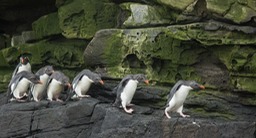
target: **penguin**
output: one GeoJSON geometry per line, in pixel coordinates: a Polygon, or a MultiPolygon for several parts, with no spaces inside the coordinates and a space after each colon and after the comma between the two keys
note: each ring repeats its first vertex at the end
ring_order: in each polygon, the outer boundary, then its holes
{"type": "Polygon", "coordinates": [[[72,83],[73,93],[77,94],[72,97],[76,96],[80,98],[89,97],[90,97],[90,95],[86,95],[86,94],[88,91],[92,83],[99,83],[103,85],[104,85],[104,82],[102,80],[100,75],[91,71],[87,69],[85,69],[81,71],[74,79],[72,83]]]}
{"type": "Polygon", "coordinates": [[[165,114],[169,119],[171,118],[168,112],[175,112],[179,113],[182,117],[191,117],[188,115],[183,114],[182,109],[183,111],[183,104],[189,92],[189,91],[194,90],[201,90],[206,88],[202,85],[201,85],[194,81],[189,81],[179,80],[173,87],[170,92],[168,98],[167,105],[165,109],[165,114]]]}
{"type": "Polygon", "coordinates": [[[67,86],[70,90],[71,86],[69,82],[69,78],[62,73],[63,72],[58,71],[54,71],[50,77],[49,78],[47,85],[47,99],[51,101],[55,100],[61,102],[63,102],[61,101],[63,100],[59,99],[59,97],[62,91],[64,91],[65,86],[67,86]]]}
{"type": "Polygon", "coordinates": [[[20,62],[16,67],[12,75],[12,78],[18,73],[22,71],[24,71],[33,72],[31,70],[31,66],[29,62],[29,58],[27,56],[21,55],[20,58],[20,62]]]}
{"type": "Polygon", "coordinates": [[[30,98],[32,94],[33,97],[33,100],[37,102],[43,99],[44,94],[45,96],[44,92],[46,92],[46,87],[48,80],[50,76],[54,71],[53,67],[49,65],[44,67],[43,67],[37,71],[35,75],[37,75],[40,79],[40,81],[44,84],[40,85],[42,84],[33,84],[30,90],[30,98]]]}
{"type": "Polygon", "coordinates": [[[38,84],[42,84],[42,83],[36,75],[30,72],[26,71],[21,71],[21,72],[15,75],[11,80],[8,86],[7,96],[7,100],[6,103],[8,103],[10,98],[13,97],[11,100],[11,101],[17,99],[15,100],[21,101],[23,100],[20,100],[28,95],[28,90],[30,86],[31,83],[38,84]]]}
{"type": "Polygon", "coordinates": [[[116,91],[116,99],[114,105],[114,106],[118,106],[123,107],[124,111],[127,113],[131,114],[134,110],[132,108],[128,109],[127,110],[127,106],[133,106],[133,104],[131,104],[132,99],[135,93],[137,86],[139,82],[143,82],[147,84],[148,86],[149,82],[149,81],[144,74],[136,74],[132,75],[128,75],[122,79],[120,83],[118,85],[114,90],[115,93],[116,91]]]}

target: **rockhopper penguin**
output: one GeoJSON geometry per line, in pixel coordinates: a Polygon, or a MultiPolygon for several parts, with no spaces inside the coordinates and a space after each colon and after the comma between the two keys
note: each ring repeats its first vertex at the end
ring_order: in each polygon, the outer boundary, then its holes
{"type": "Polygon", "coordinates": [[[58,101],[62,102],[63,101],[59,99],[59,97],[62,91],[64,91],[65,86],[67,86],[70,90],[71,86],[69,82],[69,78],[62,73],[63,72],[58,71],[54,71],[50,77],[49,78],[47,85],[47,99],[51,101],[55,100],[58,101]]]}
{"type": "Polygon", "coordinates": [[[128,109],[127,110],[127,106],[132,106],[131,102],[136,90],[138,82],[146,82],[144,83],[149,84],[149,80],[147,80],[146,76],[142,74],[136,74],[134,75],[128,75],[122,79],[120,83],[118,85],[114,90],[117,96],[114,105],[117,106],[122,106],[125,111],[126,112],[131,114],[134,110],[132,108],[128,109]]]}
{"type": "Polygon", "coordinates": [[[31,66],[29,62],[29,58],[26,56],[22,55],[21,57],[20,55],[20,62],[16,67],[12,75],[12,78],[18,73],[22,71],[24,71],[33,72],[31,70],[31,66]]]}
{"type": "Polygon", "coordinates": [[[21,99],[26,96],[28,96],[28,93],[30,84],[34,83],[35,84],[42,84],[42,83],[37,76],[30,72],[26,71],[22,71],[14,76],[11,80],[8,86],[7,97],[7,101],[5,102],[8,102],[12,95],[13,98],[10,100],[15,100],[22,101],[21,99]]]}
{"type": "Polygon", "coordinates": [[[85,69],[81,71],[74,79],[72,83],[72,91],[74,92],[71,92],[77,94],[72,97],[75,98],[74,96],[77,96],[79,98],[89,97],[91,96],[85,94],[88,92],[88,91],[92,83],[99,83],[103,85],[104,85],[104,83],[101,78],[99,74],[93,72],[87,69],[85,69]]]}
{"type": "Polygon", "coordinates": [[[54,71],[53,67],[48,65],[48,66],[43,67],[37,71],[35,75],[39,77],[41,82],[43,83],[42,85],[38,84],[33,84],[30,90],[30,96],[32,93],[33,99],[33,100],[37,102],[43,99],[44,96],[46,96],[46,88],[48,80],[50,76],[54,71]]]}
{"type": "Polygon", "coordinates": [[[180,80],[174,85],[169,94],[169,95],[166,108],[165,111],[165,116],[166,114],[167,118],[171,118],[168,112],[175,112],[179,113],[182,117],[189,117],[189,115],[184,115],[182,111],[183,109],[183,104],[190,90],[197,90],[204,89],[206,88],[202,85],[199,85],[197,82],[193,81],[186,81],[180,80]]]}

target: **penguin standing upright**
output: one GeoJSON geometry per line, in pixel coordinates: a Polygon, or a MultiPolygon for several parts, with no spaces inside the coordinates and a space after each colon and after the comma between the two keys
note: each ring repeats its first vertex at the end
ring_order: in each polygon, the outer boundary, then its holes
{"type": "Polygon", "coordinates": [[[92,83],[99,83],[103,85],[104,83],[101,78],[99,74],[93,72],[87,69],[85,69],[81,71],[74,79],[72,83],[73,92],[75,92],[75,94],[80,98],[89,97],[91,96],[87,95],[86,94],[90,87],[92,83]]]}
{"type": "Polygon", "coordinates": [[[26,56],[22,55],[21,57],[20,55],[20,62],[16,67],[12,75],[12,78],[18,73],[22,71],[24,71],[33,72],[31,70],[31,66],[29,62],[29,58],[26,56]]]}
{"type": "Polygon", "coordinates": [[[42,100],[43,96],[45,95],[44,92],[46,93],[46,88],[48,80],[50,76],[54,71],[53,67],[48,65],[48,66],[43,67],[37,71],[35,75],[37,75],[40,79],[40,81],[44,84],[39,85],[41,84],[33,84],[31,88],[31,90],[30,90],[34,100],[37,102],[41,100],[42,100]]]}
{"type": "Polygon", "coordinates": [[[191,117],[188,115],[183,114],[182,109],[183,111],[183,104],[190,90],[197,90],[204,89],[206,88],[202,85],[199,85],[197,82],[193,81],[186,81],[180,80],[174,85],[169,94],[168,100],[167,102],[167,106],[165,110],[165,116],[166,114],[167,118],[171,118],[168,112],[175,112],[179,113],[182,117],[191,117]]]}
{"type": "Polygon", "coordinates": [[[31,83],[38,84],[42,84],[42,83],[37,76],[30,72],[25,71],[21,71],[21,72],[15,75],[11,80],[8,86],[7,97],[7,101],[5,102],[9,103],[8,102],[11,97],[11,96],[15,99],[19,101],[24,97],[27,96],[29,87],[31,83]]]}
{"type": "Polygon", "coordinates": [[[116,90],[116,94],[117,96],[114,104],[115,106],[119,106],[121,105],[125,111],[126,112],[130,114],[135,110],[131,109],[133,108],[127,109],[127,106],[132,106],[131,102],[136,90],[138,82],[146,82],[144,83],[149,84],[149,80],[147,80],[146,76],[142,74],[136,74],[134,75],[128,75],[124,78],[121,81],[115,89],[116,90]]]}
{"type": "Polygon", "coordinates": [[[56,72],[53,72],[51,76],[49,78],[47,86],[47,99],[51,101],[55,100],[58,101],[62,102],[63,101],[59,99],[59,97],[62,91],[64,90],[65,86],[68,86],[66,87],[71,88],[71,86],[69,82],[69,78],[63,74],[63,73],[59,71],[54,71],[56,72]]]}

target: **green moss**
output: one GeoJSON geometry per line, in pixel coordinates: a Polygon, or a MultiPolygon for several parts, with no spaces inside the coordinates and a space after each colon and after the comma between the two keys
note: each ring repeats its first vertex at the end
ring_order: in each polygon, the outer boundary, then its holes
{"type": "Polygon", "coordinates": [[[83,56],[83,52],[85,41],[77,40],[67,40],[62,41],[43,41],[31,44],[24,44],[18,47],[11,47],[0,51],[3,53],[4,60],[2,61],[6,61],[7,65],[2,65],[5,66],[9,66],[13,64],[11,63],[16,63],[16,61],[19,55],[24,52],[28,53],[32,55],[30,58],[30,62],[32,65],[32,67],[35,66],[47,64],[51,64],[57,66],[65,67],[70,68],[82,67],[84,63],[83,56]],[[20,53],[19,52],[19,51],[24,51],[20,53]]]}
{"type": "Polygon", "coordinates": [[[108,28],[114,28],[116,25],[117,21],[117,17],[119,10],[118,6],[105,0],[96,1],[92,1],[86,0],[88,1],[80,0],[75,0],[71,2],[64,5],[59,8],[58,13],[60,21],[60,27],[63,31],[63,35],[68,38],[81,38],[90,39],[94,36],[95,32],[101,29],[108,28]]]}
{"type": "Polygon", "coordinates": [[[255,83],[256,85],[256,79],[254,78],[253,78],[245,77],[247,78],[243,77],[236,77],[236,85],[235,87],[239,89],[244,91],[248,91],[252,93],[256,94],[256,87],[255,83]]]}
{"type": "Polygon", "coordinates": [[[219,0],[206,0],[207,9],[213,12],[217,13],[221,15],[228,11],[230,7],[236,0],[225,0],[227,1],[219,0]]]}
{"type": "Polygon", "coordinates": [[[195,0],[157,0],[157,2],[161,3],[170,7],[173,8],[181,10],[185,10],[187,7],[193,3],[194,3],[195,0]]]}
{"type": "Polygon", "coordinates": [[[227,14],[224,17],[233,21],[236,23],[244,23],[250,21],[252,17],[254,17],[256,15],[256,11],[244,5],[245,4],[234,3],[231,7],[227,14]]]}
{"type": "Polygon", "coordinates": [[[201,117],[210,118],[220,118],[230,120],[234,120],[237,118],[232,114],[227,113],[213,112],[208,112],[201,108],[193,108],[195,109],[190,108],[189,111],[193,113],[193,114],[201,117]]]}
{"type": "Polygon", "coordinates": [[[38,19],[37,21],[33,22],[32,26],[33,30],[38,38],[41,38],[53,35],[61,34],[61,30],[59,26],[59,22],[58,15],[57,13],[53,13],[46,15],[38,19]]]}

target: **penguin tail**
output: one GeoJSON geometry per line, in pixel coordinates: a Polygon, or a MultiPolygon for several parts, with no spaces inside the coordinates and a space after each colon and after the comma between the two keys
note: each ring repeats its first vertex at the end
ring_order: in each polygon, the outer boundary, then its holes
{"type": "Polygon", "coordinates": [[[11,96],[11,91],[9,87],[7,91],[6,102],[5,102],[7,105],[7,102],[8,104],[11,96]]]}

